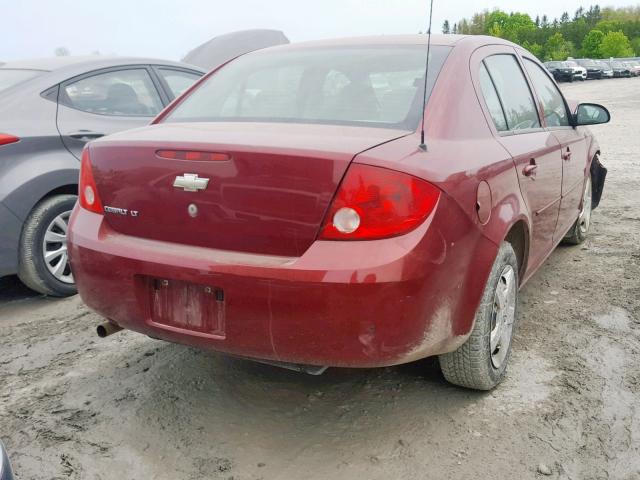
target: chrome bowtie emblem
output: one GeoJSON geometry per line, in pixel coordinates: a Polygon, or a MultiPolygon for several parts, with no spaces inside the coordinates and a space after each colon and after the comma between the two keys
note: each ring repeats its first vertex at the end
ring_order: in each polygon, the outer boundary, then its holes
{"type": "Polygon", "coordinates": [[[181,188],[185,191],[190,192],[195,192],[199,190],[203,190],[207,188],[209,180],[208,178],[199,178],[198,174],[186,173],[184,175],[176,177],[173,186],[177,188],[181,188]]]}

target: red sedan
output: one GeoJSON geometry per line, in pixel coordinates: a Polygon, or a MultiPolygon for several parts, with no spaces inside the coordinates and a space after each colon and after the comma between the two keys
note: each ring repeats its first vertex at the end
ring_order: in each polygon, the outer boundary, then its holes
{"type": "Polygon", "coordinates": [[[84,302],[110,321],[99,328],[104,335],[123,327],[154,337],[317,373],[328,366],[371,367],[394,365],[438,354],[445,378],[468,388],[490,389],[502,380],[510,353],[519,289],[562,240],[579,244],[588,233],[591,211],[600,202],[606,171],[598,161],[599,146],[584,125],[609,121],[606,108],[586,103],[571,109],[547,71],[532,54],[509,42],[482,36],[433,36],[425,83],[426,36],[390,36],[294,44],[266,49],[239,57],[209,74],[161,113],[152,125],[94,141],[85,149],[82,160],[79,201],[70,220],[69,245],[73,274],[84,302]]]}

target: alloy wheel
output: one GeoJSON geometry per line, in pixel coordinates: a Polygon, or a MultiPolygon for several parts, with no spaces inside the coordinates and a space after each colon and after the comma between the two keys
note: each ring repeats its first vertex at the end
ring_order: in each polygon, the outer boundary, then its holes
{"type": "Polygon", "coordinates": [[[48,270],[55,278],[64,283],[73,285],[74,281],[71,271],[68,257],[67,242],[67,234],[69,219],[72,211],[66,211],[55,217],[46,229],[42,245],[44,262],[48,270]]]}
{"type": "Polygon", "coordinates": [[[586,178],[582,202],[582,208],[579,215],[578,220],[578,226],[582,234],[584,235],[588,232],[590,224],[590,220],[592,208],[592,192],[591,181],[590,176],[586,178]]]}
{"type": "Polygon", "coordinates": [[[491,361],[494,368],[498,369],[505,360],[510,346],[513,329],[513,324],[515,319],[516,297],[517,289],[515,272],[511,265],[506,265],[503,269],[495,289],[492,315],[491,320],[490,346],[491,352],[491,361]]]}

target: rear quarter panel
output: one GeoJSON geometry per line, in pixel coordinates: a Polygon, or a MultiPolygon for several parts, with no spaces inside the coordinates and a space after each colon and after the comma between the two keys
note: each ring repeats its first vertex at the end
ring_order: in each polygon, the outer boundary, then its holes
{"type": "Polygon", "coordinates": [[[78,185],[79,163],[62,145],[59,137],[36,137],[24,139],[17,143],[4,147],[0,153],[0,199],[19,219],[23,221],[38,201],[57,188],[68,185],[78,185]]]}
{"type": "Polygon", "coordinates": [[[488,55],[494,53],[510,53],[515,55],[515,50],[507,45],[478,46],[476,42],[463,40],[455,46],[443,67],[426,108],[425,123],[427,152],[418,148],[419,140],[417,133],[378,147],[358,155],[354,161],[401,170],[429,181],[439,187],[457,202],[461,210],[482,233],[496,245],[503,241],[514,224],[519,221],[523,221],[528,232],[530,223],[530,213],[522,196],[512,157],[496,139],[497,133],[483,99],[478,80],[480,62],[488,55]],[[478,189],[482,182],[487,182],[490,192],[490,215],[481,222],[478,213],[478,189]]]}
{"type": "Polygon", "coordinates": [[[419,134],[410,135],[367,151],[357,156],[353,162],[375,165],[403,171],[427,180],[441,189],[449,202],[455,204],[444,222],[457,225],[458,229],[433,222],[430,228],[440,229],[444,243],[452,255],[442,257],[448,264],[452,276],[443,297],[456,298],[456,302],[447,313],[452,318],[454,331],[459,335],[467,335],[471,330],[480,299],[499,246],[516,222],[523,221],[528,232],[529,214],[520,191],[517,174],[511,156],[494,137],[493,124],[476,87],[480,57],[473,56],[474,45],[466,46],[461,42],[451,53],[441,72],[426,109],[426,151],[419,148],[419,134]],[[464,259],[454,254],[455,247],[461,243],[472,253],[464,259]],[[478,209],[487,207],[477,205],[480,196],[481,202],[490,204],[489,215],[480,219],[478,209]]]}

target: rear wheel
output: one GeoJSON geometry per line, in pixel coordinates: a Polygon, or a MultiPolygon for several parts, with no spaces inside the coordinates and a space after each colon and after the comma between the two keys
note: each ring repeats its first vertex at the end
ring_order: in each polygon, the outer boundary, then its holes
{"type": "Polygon", "coordinates": [[[35,291],[48,295],[61,297],[73,295],[77,292],[68,259],[67,246],[67,230],[70,215],[76,201],[76,195],[57,195],[42,200],[30,213],[25,222],[21,238],[19,258],[19,277],[23,283],[35,291]]]}
{"type": "Polygon", "coordinates": [[[510,355],[516,312],[519,280],[517,258],[512,246],[506,242],[502,242],[485,287],[481,303],[476,314],[474,327],[468,340],[456,351],[438,356],[443,374],[450,383],[469,388],[480,390],[490,390],[500,383],[505,374],[510,355]]]}
{"type": "Polygon", "coordinates": [[[582,207],[578,217],[569,231],[563,239],[563,242],[575,245],[582,243],[587,237],[591,222],[590,221],[592,209],[592,187],[591,176],[589,175],[586,179],[583,194],[582,203],[582,207]]]}

